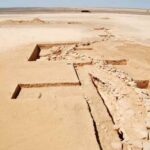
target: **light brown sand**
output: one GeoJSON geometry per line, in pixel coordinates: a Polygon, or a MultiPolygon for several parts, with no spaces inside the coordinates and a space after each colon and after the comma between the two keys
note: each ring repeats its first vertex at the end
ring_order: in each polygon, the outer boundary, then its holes
{"type": "Polygon", "coordinates": [[[71,14],[67,13],[58,14],[52,14],[0,15],[0,98],[0,150],[44,150],[52,149],[55,150],[99,150],[143,150],[150,150],[149,136],[150,120],[150,96],[150,87],[147,83],[144,89],[140,89],[144,81],[148,83],[150,79],[150,15],[141,15],[102,13],[95,13],[87,14],[75,13],[71,14]],[[123,64],[119,63],[123,60],[123,64]]]}

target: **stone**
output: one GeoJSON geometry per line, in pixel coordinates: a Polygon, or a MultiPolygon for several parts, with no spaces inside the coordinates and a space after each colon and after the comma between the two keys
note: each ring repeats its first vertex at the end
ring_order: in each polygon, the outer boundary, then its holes
{"type": "Polygon", "coordinates": [[[137,88],[135,88],[136,93],[141,94],[142,93],[141,89],[137,88]]]}
{"type": "Polygon", "coordinates": [[[150,141],[144,141],[143,144],[143,150],[150,150],[150,141]]]}
{"type": "Polygon", "coordinates": [[[142,97],[145,99],[149,99],[149,101],[150,101],[149,97],[150,98],[148,95],[142,93],[142,97]]]}
{"type": "Polygon", "coordinates": [[[150,105],[147,105],[146,107],[146,111],[149,112],[150,112],[150,105]]]}
{"type": "Polygon", "coordinates": [[[118,131],[120,127],[118,125],[114,125],[113,129],[114,127],[114,130],[118,131]]]}
{"type": "Polygon", "coordinates": [[[149,129],[150,129],[150,118],[147,118],[146,121],[146,128],[149,129]]]}
{"type": "Polygon", "coordinates": [[[150,100],[148,99],[143,99],[144,105],[146,106],[150,106],[150,100]]]}
{"type": "Polygon", "coordinates": [[[122,150],[122,143],[120,142],[115,142],[111,143],[111,145],[113,149],[114,150],[122,150]]]}
{"type": "Polygon", "coordinates": [[[112,67],[111,72],[116,72],[116,70],[117,69],[113,68],[112,67]]]}
{"type": "Polygon", "coordinates": [[[131,148],[132,146],[132,150],[142,150],[143,148],[143,144],[141,140],[136,140],[138,141],[133,141],[132,144],[131,148]]]}
{"type": "Polygon", "coordinates": [[[120,77],[121,79],[125,79],[127,77],[123,74],[121,74],[120,77]]]}
{"type": "Polygon", "coordinates": [[[127,86],[128,85],[134,87],[136,86],[136,83],[134,81],[128,82],[127,86]]]}

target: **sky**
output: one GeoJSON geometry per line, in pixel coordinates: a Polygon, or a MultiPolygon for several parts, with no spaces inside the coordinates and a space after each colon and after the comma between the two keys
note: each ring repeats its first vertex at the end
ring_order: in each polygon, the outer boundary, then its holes
{"type": "Polygon", "coordinates": [[[150,8],[150,0],[0,0],[0,7],[117,7],[134,8],[150,8]]]}

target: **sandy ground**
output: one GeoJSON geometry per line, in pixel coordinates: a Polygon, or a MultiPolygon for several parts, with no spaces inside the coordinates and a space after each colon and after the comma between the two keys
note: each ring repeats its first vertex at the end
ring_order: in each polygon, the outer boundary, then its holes
{"type": "Polygon", "coordinates": [[[64,150],[68,149],[83,150],[149,150],[150,146],[149,136],[150,128],[150,87],[149,83],[150,77],[150,16],[146,15],[102,13],[71,13],[63,13],[59,14],[55,13],[53,14],[28,14],[20,15],[14,14],[5,15],[7,14],[0,15],[0,96],[0,150],[34,150],[32,149],[41,150],[46,149],[64,150]]]}

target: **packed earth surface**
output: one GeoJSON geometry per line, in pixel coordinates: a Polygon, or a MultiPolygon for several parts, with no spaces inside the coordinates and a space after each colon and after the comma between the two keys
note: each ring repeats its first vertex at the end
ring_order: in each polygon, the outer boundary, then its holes
{"type": "Polygon", "coordinates": [[[25,14],[1,14],[0,17],[0,103],[0,150],[150,150],[150,86],[149,82],[150,78],[150,16],[137,14],[91,13],[86,12],[82,13],[69,13],[25,14]]]}

